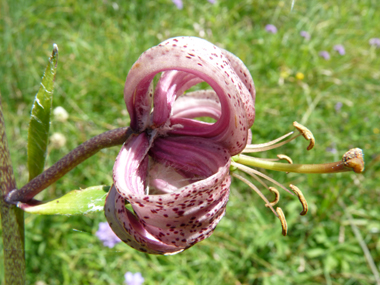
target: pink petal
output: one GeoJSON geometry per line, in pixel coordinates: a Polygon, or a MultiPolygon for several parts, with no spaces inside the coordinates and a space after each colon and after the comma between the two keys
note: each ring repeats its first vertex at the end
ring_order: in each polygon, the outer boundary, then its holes
{"type": "Polygon", "coordinates": [[[114,179],[116,188],[125,189],[131,189],[134,194],[141,195],[145,193],[147,172],[148,164],[148,160],[147,153],[150,147],[148,136],[144,133],[137,135],[133,135],[125,142],[120,151],[118,156],[117,156],[113,170],[114,174],[114,179]]]}
{"type": "Polygon", "coordinates": [[[195,180],[186,177],[182,174],[178,173],[176,169],[168,165],[161,164],[152,160],[150,161],[149,178],[149,194],[169,194],[177,191],[181,188],[186,186],[194,182],[195,180]]]}
{"type": "Polygon", "coordinates": [[[230,178],[229,174],[230,156],[227,150],[207,139],[192,137],[174,137],[156,138],[149,152],[155,162],[175,169],[180,175],[175,176],[163,174],[160,178],[160,173],[153,171],[154,179],[161,179],[171,184],[176,184],[169,179],[184,179],[189,182],[194,178],[196,182],[187,185],[176,190],[170,194],[156,195],[144,195],[144,188],[140,181],[147,181],[147,171],[140,171],[138,161],[145,170],[146,152],[142,148],[150,148],[147,136],[143,133],[131,140],[127,141],[120,153],[114,168],[114,174],[115,188],[122,197],[114,196],[106,205],[106,212],[110,211],[107,218],[112,223],[111,227],[118,236],[133,247],[148,253],[163,253],[162,245],[156,242],[160,241],[167,246],[175,246],[175,250],[170,247],[168,253],[187,248],[209,236],[212,232],[224,214],[229,194],[230,178]],[[124,205],[124,198],[130,202],[136,215],[128,212],[124,205]],[[138,154],[132,157],[129,152],[138,154]],[[111,205],[116,201],[116,206],[111,205]]]}
{"type": "MultiPolygon", "coordinates": [[[[222,117],[214,124],[205,124],[191,119],[173,118],[170,124],[182,126],[171,131],[171,133],[207,137],[213,138],[215,142],[220,142],[228,149],[231,154],[237,154],[245,147],[247,135],[247,130],[250,126],[249,122],[253,121],[254,113],[249,107],[244,107],[252,96],[247,87],[254,84],[242,82],[239,76],[244,76],[244,71],[238,76],[235,72],[234,67],[239,67],[236,63],[232,66],[228,58],[232,58],[232,55],[228,54],[205,40],[192,37],[184,37],[180,38],[174,38],[148,50],[141,56],[133,66],[127,78],[124,93],[124,97],[131,119],[131,127],[138,132],[144,130],[149,112],[145,98],[150,96],[149,85],[155,74],[162,71],[175,70],[186,72],[207,82],[214,90],[218,96],[221,104],[222,117]],[[246,111],[250,112],[248,117],[246,111]]],[[[168,114],[168,104],[164,103],[154,107],[154,112],[168,114]]],[[[166,102],[171,102],[172,97],[182,95],[172,90],[168,93],[169,98],[166,102]]],[[[181,86],[188,84],[189,80],[183,77],[183,83],[179,78],[175,82],[181,86]]]]}
{"type": "MultiPolygon", "coordinates": [[[[200,181],[180,189],[179,193],[171,193],[169,198],[164,197],[161,202],[157,201],[145,200],[147,203],[144,208],[139,208],[134,210],[144,224],[144,228],[155,237],[166,244],[171,244],[185,249],[210,236],[218,223],[224,215],[229,194],[230,176],[226,175],[220,182],[216,183],[211,187],[207,186],[207,181],[200,181]],[[150,205],[150,210],[146,207],[150,205]]],[[[215,181],[216,177],[210,177],[210,181],[215,181]]],[[[135,202],[142,201],[142,198],[134,200],[135,202]]]]}
{"type": "Polygon", "coordinates": [[[201,79],[189,73],[172,70],[173,71],[168,71],[163,74],[160,79],[155,90],[154,99],[154,107],[156,111],[153,112],[153,124],[155,128],[166,123],[170,116],[173,104],[176,98],[182,94],[186,90],[192,86],[202,81],[201,79]]]}
{"type": "Polygon", "coordinates": [[[218,120],[221,115],[221,108],[219,100],[216,94],[213,90],[201,90],[188,93],[178,98],[175,102],[173,107],[172,118],[187,118],[192,119],[198,117],[209,117],[218,120]]]}
{"type": "Polygon", "coordinates": [[[107,196],[105,206],[105,216],[110,226],[116,235],[124,242],[130,246],[140,251],[152,254],[174,254],[183,251],[183,249],[170,245],[165,244],[156,239],[144,229],[138,218],[125,207],[124,198],[118,194],[114,185],[110,190],[107,196]]]}
{"type": "Polygon", "coordinates": [[[185,137],[168,137],[156,139],[153,146],[150,150],[149,153],[154,160],[162,164],[169,165],[188,177],[199,177],[199,179],[205,178],[217,172],[221,166],[223,166],[231,159],[228,151],[208,139],[193,137],[185,137]]]}
{"type": "Polygon", "coordinates": [[[243,102],[244,108],[246,109],[248,122],[250,128],[254,122],[255,116],[255,101],[256,93],[253,80],[251,75],[248,69],[240,59],[230,52],[224,49],[223,52],[230,62],[234,70],[245,86],[249,92],[241,92],[241,99],[243,102]]]}

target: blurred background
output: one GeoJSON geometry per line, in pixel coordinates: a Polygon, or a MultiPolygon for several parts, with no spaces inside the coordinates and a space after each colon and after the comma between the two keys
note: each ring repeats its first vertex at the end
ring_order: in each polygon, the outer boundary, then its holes
{"type": "MultiPolygon", "coordinates": [[[[54,116],[50,131],[51,135],[46,166],[50,166],[79,144],[104,131],[128,125],[129,120],[123,99],[124,81],[130,68],[142,52],[168,38],[180,35],[201,37],[239,56],[251,72],[257,91],[255,123],[252,128],[254,143],[262,143],[276,138],[292,130],[292,121],[303,123],[315,134],[316,147],[306,152],[307,142],[301,138],[273,151],[266,152],[260,157],[273,157],[280,152],[291,156],[295,163],[318,163],[338,161],[347,150],[354,147],[363,148],[367,169],[362,174],[346,173],[334,175],[307,175],[264,172],[283,184],[296,184],[303,192],[309,203],[309,214],[299,217],[301,207],[298,200],[283,192],[280,204],[286,215],[289,228],[287,237],[282,237],[280,222],[249,187],[234,180],[226,214],[210,238],[175,256],[157,256],[141,253],[121,243],[112,248],[105,247],[95,234],[104,217],[102,212],[84,216],[42,216],[26,214],[26,242],[27,284],[123,284],[125,272],[141,272],[146,284],[367,284],[375,284],[380,265],[380,111],[380,38],[380,2],[376,0],[291,1],[269,0],[216,0],[214,4],[204,0],[183,0],[182,9],[169,0],[142,1],[28,0],[0,1],[0,91],[11,155],[18,187],[24,186],[28,179],[26,143],[30,110],[54,42],[59,46],[59,60],[52,108],[60,106],[68,112],[68,118],[54,116]],[[361,244],[368,249],[367,256],[361,244]]],[[[57,197],[71,190],[112,183],[112,169],[119,147],[103,150],[76,168],[41,194],[40,198],[47,200],[57,197]]],[[[0,266],[0,279],[5,274],[0,266]]]]}

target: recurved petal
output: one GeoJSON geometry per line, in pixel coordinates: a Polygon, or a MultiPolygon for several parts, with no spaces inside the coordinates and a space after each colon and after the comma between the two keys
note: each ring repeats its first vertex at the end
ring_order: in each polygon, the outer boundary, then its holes
{"type": "Polygon", "coordinates": [[[173,107],[173,111],[172,118],[186,118],[193,119],[199,117],[209,117],[218,120],[221,115],[221,108],[219,100],[216,94],[213,90],[200,90],[185,94],[178,98],[175,102],[173,107]]]}
{"type": "Polygon", "coordinates": [[[223,50],[223,52],[230,62],[233,68],[240,79],[247,89],[249,93],[245,92],[241,93],[241,99],[243,103],[247,113],[248,124],[250,128],[254,122],[255,116],[255,102],[256,92],[253,79],[248,69],[242,61],[242,60],[227,50],[223,50]]]}
{"type": "MultiPolygon", "coordinates": [[[[142,196],[132,195],[126,196],[146,230],[156,238],[164,243],[186,248],[202,240],[210,235],[224,214],[229,194],[230,180],[229,171],[230,161],[228,151],[206,139],[178,137],[174,138],[158,138],[150,151],[151,156],[159,163],[171,166],[188,179],[198,179],[198,181],[185,186],[170,194],[162,195],[149,195],[142,196]],[[179,155],[177,149],[181,150],[179,155]]],[[[172,185],[172,181],[167,181],[172,185]]],[[[159,173],[155,174],[159,177],[159,173]]]]}
{"type": "Polygon", "coordinates": [[[154,97],[154,109],[157,110],[153,112],[153,124],[155,128],[162,125],[166,123],[170,116],[172,109],[173,104],[177,97],[181,95],[186,90],[196,84],[203,81],[203,80],[196,76],[192,74],[186,72],[171,70],[163,73],[156,87],[154,97]]]}
{"type": "MultiPolygon", "coordinates": [[[[137,158],[131,161],[126,160],[127,164],[132,163],[133,167],[125,167],[135,174],[134,175],[120,176],[125,170],[114,174],[115,185],[118,193],[130,203],[134,211],[136,220],[146,231],[145,235],[150,234],[157,240],[165,244],[174,246],[178,249],[185,249],[204,239],[210,235],[224,214],[229,195],[230,179],[229,172],[230,156],[227,150],[207,139],[193,137],[157,138],[149,152],[156,164],[162,164],[179,174],[177,175],[161,175],[161,171],[157,172],[152,169],[150,175],[151,181],[159,179],[169,185],[176,185],[170,194],[152,195],[144,195],[140,184],[135,182],[147,179],[144,171],[138,172],[136,162],[142,159],[137,158]],[[171,181],[171,179],[182,179],[183,177],[187,185],[177,188],[183,182],[171,181]],[[122,183],[118,183],[119,179],[131,180],[122,183]],[[136,175],[141,175],[137,179],[136,175]]],[[[121,205],[116,212],[124,216],[118,218],[127,230],[132,226],[127,226],[132,218],[131,213],[125,216],[124,209],[121,205]],[[128,218],[127,223],[122,219],[128,218]]],[[[133,142],[133,147],[139,147],[145,140],[141,139],[140,143],[133,142]]],[[[126,144],[127,149],[130,144],[126,144]]],[[[134,240],[139,243],[139,239],[134,240]]]]}
{"type": "Polygon", "coordinates": [[[157,138],[149,152],[150,156],[157,162],[165,165],[169,165],[187,177],[198,177],[199,180],[210,176],[216,173],[230,161],[230,155],[226,149],[214,143],[209,139],[194,137],[165,137],[163,138],[157,138]]]}
{"type": "Polygon", "coordinates": [[[136,216],[125,207],[125,199],[117,193],[116,189],[113,185],[107,196],[105,206],[105,216],[110,226],[116,235],[124,242],[130,246],[140,251],[152,254],[174,254],[183,251],[183,248],[181,248],[163,243],[152,236],[142,225],[136,216]]]}
{"type": "MultiPolygon", "coordinates": [[[[170,244],[185,249],[210,236],[225,213],[225,208],[228,200],[230,180],[228,175],[221,184],[202,190],[198,187],[192,191],[197,191],[197,195],[191,193],[191,187],[185,187],[182,191],[189,193],[177,199],[177,204],[170,204],[163,201],[163,205],[172,205],[164,212],[156,212],[156,215],[148,216],[142,216],[141,220],[144,221],[144,228],[156,238],[166,244],[170,244]],[[218,195],[207,200],[207,196],[213,196],[208,193],[214,193],[218,192],[218,195]],[[204,200],[199,199],[200,194],[204,200]],[[160,226],[156,221],[161,221],[160,226]],[[198,203],[203,202],[202,205],[198,203]]],[[[199,183],[194,183],[197,187],[199,183]]],[[[174,194],[169,194],[174,197],[174,194]]]]}
{"type": "Polygon", "coordinates": [[[150,143],[148,137],[145,133],[138,134],[140,135],[132,134],[122,147],[116,159],[113,170],[113,176],[116,189],[129,189],[133,194],[140,195],[144,194],[147,186],[146,181],[149,160],[147,154],[150,147],[150,143]]]}
{"type": "MultiPolygon", "coordinates": [[[[247,116],[247,109],[245,105],[248,97],[252,97],[246,86],[235,72],[234,68],[225,54],[221,49],[202,39],[191,37],[183,37],[168,40],[157,46],[150,49],[143,54],[133,66],[128,75],[124,91],[124,97],[131,119],[131,127],[138,132],[143,130],[144,123],[140,123],[147,115],[142,116],[137,110],[146,110],[146,99],[139,98],[149,96],[148,87],[155,74],[163,71],[176,70],[188,73],[207,82],[216,93],[220,101],[222,115],[215,124],[206,124],[189,118],[173,118],[172,125],[182,126],[172,130],[171,133],[212,138],[216,142],[220,142],[233,155],[238,153],[245,147],[250,120],[247,116]]],[[[156,104],[153,112],[167,113],[167,104],[156,104]]],[[[191,82],[183,76],[183,83],[180,79],[175,81],[180,85],[189,87],[191,82]]],[[[178,87],[176,95],[171,90],[168,96],[179,96],[183,89],[178,87]]]]}

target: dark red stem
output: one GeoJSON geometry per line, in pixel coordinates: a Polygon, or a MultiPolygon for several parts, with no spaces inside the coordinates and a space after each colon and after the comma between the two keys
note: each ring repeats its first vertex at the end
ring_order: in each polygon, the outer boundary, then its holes
{"type": "Polygon", "coordinates": [[[94,137],[80,145],[48,169],[33,179],[20,189],[15,189],[9,193],[6,199],[7,202],[13,204],[17,204],[17,202],[28,202],[36,195],[59,179],[79,164],[102,149],[123,144],[133,132],[129,126],[108,131],[94,137]]]}

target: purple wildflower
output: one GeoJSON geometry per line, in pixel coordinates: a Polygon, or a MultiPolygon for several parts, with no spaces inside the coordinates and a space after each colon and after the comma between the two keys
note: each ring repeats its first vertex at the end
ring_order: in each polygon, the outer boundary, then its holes
{"type": "Polygon", "coordinates": [[[216,0],[208,0],[209,3],[214,4],[216,3],[216,0]]]}
{"type": "Polygon", "coordinates": [[[277,29],[276,26],[272,25],[273,24],[269,24],[265,26],[265,30],[270,33],[274,33],[273,34],[277,33],[277,29]]]}
{"type": "Polygon", "coordinates": [[[181,10],[182,8],[183,10],[183,4],[182,0],[172,0],[172,1],[176,6],[177,8],[181,10]]]}
{"type": "Polygon", "coordinates": [[[372,38],[369,40],[369,44],[372,46],[376,46],[374,47],[380,48],[380,38],[372,38]]]}
{"type": "Polygon", "coordinates": [[[307,40],[311,40],[309,39],[311,38],[309,33],[306,31],[302,31],[301,30],[300,35],[307,40]]]}
{"type": "Polygon", "coordinates": [[[341,55],[345,55],[345,50],[344,46],[339,44],[340,45],[336,45],[332,48],[339,53],[341,55]]]}
{"type": "Polygon", "coordinates": [[[104,246],[106,246],[110,248],[112,248],[118,243],[122,241],[115,235],[115,234],[112,230],[107,222],[103,222],[99,223],[99,229],[96,233],[96,236],[102,241],[104,246]]]}
{"type": "Polygon", "coordinates": [[[132,272],[128,272],[124,275],[125,279],[125,284],[128,285],[139,285],[143,284],[144,280],[140,272],[138,272],[134,274],[132,272]]]}
{"type": "Polygon", "coordinates": [[[326,51],[322,51],[318,54],[326,60],[329,60],[330,58],[330,54],[326,51]]]}
{"type": "Polygon", "coordinates": [[[338,102],[336,103],[334,109],[335,107],[336,112],[339,112],[343,105],[341,102],[338,102]]]}

